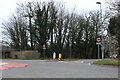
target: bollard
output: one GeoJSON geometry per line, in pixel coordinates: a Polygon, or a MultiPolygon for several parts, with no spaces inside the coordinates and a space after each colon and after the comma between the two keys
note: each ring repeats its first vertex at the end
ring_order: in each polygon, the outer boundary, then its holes
{"type": "Polygon", "coordinates": [[[53,56],[54,61],[56,58],[56,53],[54,51],[53,56]]]}
{"type": "Polygon", "coordinates": [[[62,59],[62,55],[63,54],[59,53],[59,57],[58,60],[61,60],[62,59]]]}

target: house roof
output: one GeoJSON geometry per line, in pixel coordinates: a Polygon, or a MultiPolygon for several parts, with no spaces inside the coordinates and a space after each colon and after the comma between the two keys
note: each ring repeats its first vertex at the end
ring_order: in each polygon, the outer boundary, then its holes
{"type": "Polygon", "coordinates": [[[0,50],[3,51],[11,51],[13,49],[7,46],[0,46],[0,50]]]}

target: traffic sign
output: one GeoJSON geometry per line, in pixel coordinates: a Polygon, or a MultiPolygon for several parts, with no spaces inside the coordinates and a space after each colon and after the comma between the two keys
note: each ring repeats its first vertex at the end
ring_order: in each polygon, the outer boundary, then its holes
{"type": "Polygon", "coordinates": [[[101,40],[98,36],[97,41],[98,42],[102,41],[101,40]]]}
{"type": "Polygon", "coordinates": [[[98,45],[101,45],[101,43],[99,42],[95,43],[98,45]]]}

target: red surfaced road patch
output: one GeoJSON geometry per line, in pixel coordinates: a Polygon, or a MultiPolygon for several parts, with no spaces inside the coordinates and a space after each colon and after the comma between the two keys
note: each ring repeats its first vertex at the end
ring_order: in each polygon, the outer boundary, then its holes
{"type": "Polygon", "coordinates": [[[9,64],[0,65],[0,69],[3,70],[13,67],[18,67],[16,68],[21,67],[25,67],[29,65],[29,64],[22,63],[10,62],[5,62],[9,64]]]}

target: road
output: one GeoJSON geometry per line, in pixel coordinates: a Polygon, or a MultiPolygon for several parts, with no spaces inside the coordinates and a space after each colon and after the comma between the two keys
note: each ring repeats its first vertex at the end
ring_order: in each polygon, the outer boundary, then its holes
{"type": "Polygon", "coordinates": [[[5,78],[118,78],[118,67],[110,66],[103,66],[95,65],[91,64],[91,63],[96,60],[82,60],[66,61],[56,61],[40,60],[3,60],[3,62],[13,62],[29,64],[28,66],[24,67],[15,68],[14,66],[14,68],[10,68],[6,70],[2,70],[2,77],[5,78]]]}

